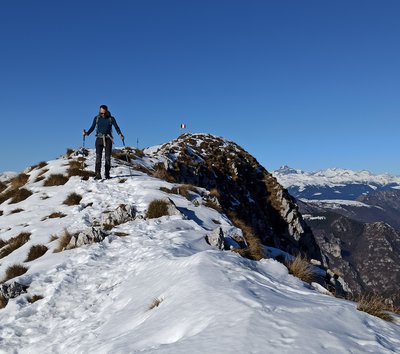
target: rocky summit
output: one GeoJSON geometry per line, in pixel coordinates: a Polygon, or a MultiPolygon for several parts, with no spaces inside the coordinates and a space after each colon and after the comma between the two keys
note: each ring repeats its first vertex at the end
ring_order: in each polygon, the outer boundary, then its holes
{"type": "Polygon", "coordinates": [[[318,260],[322,260],[321,252],[310,230],[305,223],[292,196],[277,182],[276,178],[258,163],[256,159],[237,144],[209,134],[185,134],[172,141],[144,153],[152,153],[156,156],[165,158],[164,162],[158,166],[159,172],[163,171],[166,178],[174,182],[185,183],[205,188],[214,192],[218,197],[219,206],[232,220],[236,220],[246,224],[263,244],[276,247],[292,254],[302,253],[311,258],[318,260]]]}

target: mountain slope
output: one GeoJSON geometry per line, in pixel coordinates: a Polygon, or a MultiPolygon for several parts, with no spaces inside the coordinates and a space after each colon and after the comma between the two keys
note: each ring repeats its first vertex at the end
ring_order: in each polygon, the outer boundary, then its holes
{"type": "MultiPolygon", "coordinates": [[[[7,353],[123,353],[132,352],[155,353],[284,353],[303,352],[318,353],[322,351],[336,353],[395,353],[400,343],[400,328],[398,324],[388,323],[356,310],[355,303],[320,294],[298,279],[288,274],[286,267],[271,258],[255,262],[233,252],[218,250],[205,242],[205,236],[217,227],[227,230],[236,229],[225,215],[206,205],[207,190],[198,187],[186,197],[165,192],[181,185],[164,181],[135,170],[132,175],[127,166],[113,158],[113,179],[101,183],[72,176],[64,185],[45,187],[44,182],[54,173],[67,174],[67,164],[77,156],[47,162],[47,166],[25,171],[29,178],[24,187],[34,192],[31,196],[14,204],[7,200],[1,204],[0,229],[1,239],[6,241],[22,232],[31,233],[29,241],[0,260],[1,277],[9,265],[22,262],[29,270],[24,274],[7,282],[17,281],[28,286],[27,293],[10,300],[5,308],[0,310],[0,351],[7,353]],[[91,228],[103,219],[104,212],[117,209],[121,204],[133,206],[135,217],[112,228],[102,242],[53,253],[59,242],[50,237],[63,235],[65,229],[73,233],[91,228]],[[145,218],[149,203],[156,198],[171,198],[178,212],[173,215],[152,219],[145,218]],[[39,243],[47,245],[49,249],[42,257],[29,262],[25,260],[31,246],[39,243]],[[62,204],[72,191],[83,196],[77,205],[69,206],[62,204]],[[36,294],[44,298],[31,304],[28,300],[36,294]],[[53,212],[65,214],[60,218],[47,218],[53,212]]],[[[164,156],[146,155],[135,160],[145,169],[164,160],[164,156]]],[[[90,150],[86,160],[89,169],[94,169],[94,152],[90,150]]]]}

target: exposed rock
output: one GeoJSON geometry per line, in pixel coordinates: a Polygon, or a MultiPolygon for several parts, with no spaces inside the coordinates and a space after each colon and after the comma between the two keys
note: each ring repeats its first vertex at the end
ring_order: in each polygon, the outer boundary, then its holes
{"type": "Polygon", "coordinates": [[[5,299],[9,299],[14,298],[24,293],[26,293],[29,286],[23,285],[17,282],[13,282],[9,284],[1,284],[0,289],[0,295],[2,295],[5,299]]]}
{"type": "Polygon", "coordinates": [[[224,234],[221,227],[219,227],[206,236],[206,239],[210,245],[219,249],[223,250],[224,248],[224,234]]]}
{"type": "Polygon", "coordinates": [[[103,241],[107,234],[102,230],[101,229],[92,227],[93,228],[88,229],[85,231],[81,232],[77,235],[72,236],[70,241],[68,245],[67,245],[65,249],[70,249],[82,246],[83,245],[90,244],[103,241]]]}
{"type": "Polygon", "coordinates": [[[101,225],[102,227],[109,226],[116,226],[127,222],[134,219],[136,215],[136,211],[134,207],[128,205],[122,204],[119,206],[113,211],[107,211],[102,213],[101,218],[101,225]]]}
{"type": "Polygon", "coordinates": [[[177,139],[160,147],[156,155],[163,156],[167,162],[164,166],[169,178],[176,182],[190,184],[210,190],[216,189],[219,195],[216,201],[221,208],[228,216],[237,218],[253,229],[255,236],[261,240],[263,244],[279,248],[293,254],[301,252],[309,257],[322,261],[322,255],[312,233],[303,220],[294,200],[269,172],[258,163],[256,159],[236,144],[215,136],[204,134],[184,134],[177,139]]]}

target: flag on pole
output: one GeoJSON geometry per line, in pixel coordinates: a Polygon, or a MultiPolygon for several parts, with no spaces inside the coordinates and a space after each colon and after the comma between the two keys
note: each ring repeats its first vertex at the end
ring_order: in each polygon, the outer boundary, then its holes
{"type": "Polygon", "coordinates": [[[182,124],[181,123],[180,128],[185,129],[187,127],[186,124],[182,124]]]}

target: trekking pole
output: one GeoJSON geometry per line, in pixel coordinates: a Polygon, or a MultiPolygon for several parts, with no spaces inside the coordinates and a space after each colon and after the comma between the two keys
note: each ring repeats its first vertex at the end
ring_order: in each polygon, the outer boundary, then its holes
{"type": "MultiPolygon", "coordinates": [[[[84,169],[84,159],[85,153],[84,155],[85,143],[85,135],[83,135],[83,145],[81,151],[82,155],[81,159],[82,157],[82,164],[81,168],[83,172],[84,169]]],[[[83,131],[86,133],[86,132],[84,129],[83,131]]]]}
{"type": "Polygon", "coordinates": [[[128,159],[128,150],[125,145],[124,139],[122,139],[123,145],[126,151],[126,158],[129,170],[130,177],[131,175],[132,177],[132,173],[130,165],[130,161],[128,159]]]}

